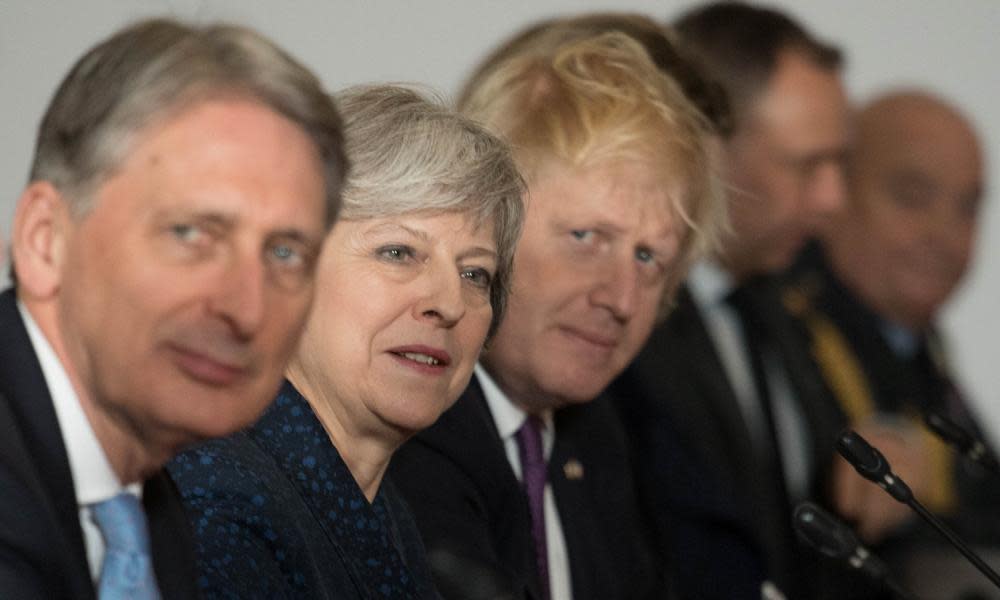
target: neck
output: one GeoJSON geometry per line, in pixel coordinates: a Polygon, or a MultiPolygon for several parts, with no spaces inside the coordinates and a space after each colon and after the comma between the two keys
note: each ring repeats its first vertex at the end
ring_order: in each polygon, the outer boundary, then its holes
{"type": "Polygon", "coordinates": [[[540,416],[557,408],[565,403],[545,392],[538,386],[529,384],[527,386],[517,385],[510,378],[505,378],[490,360],[490,356],[486,353],[480,357],[482,367],[506,398],[515,406],[530,415],[540,416]]]}
{"type": "Polygon", "coordinates": [[[399,440],[387,440],[385,435],[367,429],[352,418],[350,412],[339,399],[325,392],[323,386],[313,385],[309,378],[299,369],[290,368],[287,377],[306,400],[324,428],[331,442],[337,450],[358,486],[369,502],[373,501],[377,493],[393,453],[405,440],[401,435],[399,440]]]}
{"type": "Polygon", "coordinates": [[[155,432],[147,431],[124,410],[112,402],[102,401],[96,391],[96,386],[81,374],[87,370],[80,368],[80,361],[74,361],[57,324],[55,308],[51,303],[36,303],[29,299],[21,299],[25,307],[44,337],[69,380],[81,409],[111,467],[122,485],[140,482],[147,478],[164,464],[173,453],[165,450],[157,451],[162,447],[155,442],[155,432]]]}
{"type": "Polygon", "coordinates": [[[135,433],[141,429],[124,414],[110,414],[88,396],[82,395],[77,391],[81,406],[111,466],[122,485],[126,485],[143,481],[157,471],[174,453],[167,451],[155,452],[156,445],[142,439],[150,437],[135,433]]]}

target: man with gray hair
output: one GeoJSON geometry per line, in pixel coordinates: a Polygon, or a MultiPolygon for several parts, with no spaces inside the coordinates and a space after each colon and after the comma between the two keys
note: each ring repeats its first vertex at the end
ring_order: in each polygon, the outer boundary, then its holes
{"type": "Polygon", "coordinates": [[[151,20],[122,30],[84,54],[62,82],[41,123],[30,181],[19,200],[12,233],[13,288],[0,295],[0,577],[0,598],[195,598],[187,520],[161,465],[187,444],[239,430],[257,418],[276,391],[312,302],[314,259],[339,206],[340,183],[346,170],[339,116],[316,77],[259,34],[234,26],[189,27],[169,20],[151,20]]]}

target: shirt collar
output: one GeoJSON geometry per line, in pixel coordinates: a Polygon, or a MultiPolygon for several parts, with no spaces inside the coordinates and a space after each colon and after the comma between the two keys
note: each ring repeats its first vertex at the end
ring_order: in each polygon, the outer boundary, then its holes
{"type": "Polygon", "coordinates": [[[916,355],[919,348],[920,336],[911,330],[907,328],[887,320],[880,320],[879,325],[880,330],[885,340],[892,350],[897,356],[905,359],[909,359],[916,355]]]}
{"type": "MultiPolygon", "coordinates": [[[[64,368],[47,339],[23,304],[18,300],[18,308],[39,363],[54,406],[68,458],[78,505],[85,506],[111,498],[125,489],[114,472],[81,406],[77,395],[64,368]]],[[[142,486],[136,485],[128,486],[128,491],[137,495],[142,486]]]]}
{"type": "MultiPolygon", "coordinates": [[[[495,423],[501,439],[505,440],[513,437],[521,427],[529,414],[511,401],[481,364],[476,363],[474,370],[495,423]]],[[[546,411],[541,416],[542,420],[545,425],[546,430],[551,430],[551,411],[546,411]]]]}
{"type": "Polygon", "coordinates": [[[696,303],[701,306],[710,306],[722,303],[735,287],[735,283],[731,275],[715,262],[710,260],[703,260],[696,263],[692,268],[686,282],[689,290],[696,303]]]}

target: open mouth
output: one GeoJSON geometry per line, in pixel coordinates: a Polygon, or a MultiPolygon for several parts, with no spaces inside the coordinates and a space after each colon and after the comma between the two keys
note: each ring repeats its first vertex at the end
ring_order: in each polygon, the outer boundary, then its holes
{"type": "Polygon", "coordinates": [[[431,366],[446,366],[447,362],[445,361],[430,355],[416,352],[391,352],[395,355],[419,363],[431,366]]]}
{"type": "Polygon", "coordinates": [[[388,353],[402,364],[423,373],[432,374],[441,374],[451,363],[451,356],[443,349],[420,344],[412,344],[388,349],[388,353]]]}

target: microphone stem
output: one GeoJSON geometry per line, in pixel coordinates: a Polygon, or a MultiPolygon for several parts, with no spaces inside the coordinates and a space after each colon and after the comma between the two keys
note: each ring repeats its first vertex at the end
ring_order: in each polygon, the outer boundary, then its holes
{"type": "Polygon", "coordinates": [[[955,533],[929,511],[918,501],[914,498],[908,503],[910,507],[939,531],[984,575],[1000,590],[1000,576],[965,544],[955,533]]]}

